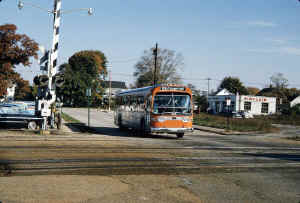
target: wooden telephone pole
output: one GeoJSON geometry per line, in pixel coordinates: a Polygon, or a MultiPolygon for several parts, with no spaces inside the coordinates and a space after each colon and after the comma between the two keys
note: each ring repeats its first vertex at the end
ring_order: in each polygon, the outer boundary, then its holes
{"type": "Polygon", "coordinates": [[[153,49],[154,61],[154,70],[153,83],[154,87],[157,83],[157,72],[156,74],[157,70],[157,59],[158,49],[158,45],[156,42],[156,46],[154,50],[153,49]]]}

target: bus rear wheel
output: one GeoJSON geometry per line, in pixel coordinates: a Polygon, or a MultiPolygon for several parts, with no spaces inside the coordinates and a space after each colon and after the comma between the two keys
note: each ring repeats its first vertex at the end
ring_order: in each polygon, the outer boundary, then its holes
{"type": "Polygon", "coordinates": [[[126,129],[122,123],[122,120],[120,116],[118,119],[118,124],[119,128],[121,131],[125,131],[126,129]]]}
{"type": "Polygon", "coordinates": [[[185,133],[178,133],[176,134],[177,138],[183,138],[184,134],[185,133]]]}
{"type": "Polygon", "coordinates": [[[146,136],[145,123],[143,118],[140,123],[139,136],[146,136]]]}

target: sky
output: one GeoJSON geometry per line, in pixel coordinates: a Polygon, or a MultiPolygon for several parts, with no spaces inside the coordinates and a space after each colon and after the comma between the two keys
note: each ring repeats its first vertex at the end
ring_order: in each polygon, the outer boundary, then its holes
{"type": "MultiPolygon", "coordinates": [[[[85,10],[62,14],[60,31],[59,64],[66,62],[75,52],[83,50],[100,50],[105,54],[111,65],[112,80],[124,81],[128,84],[133,83],[134,66],[142,55],[144,50],[154,47],[156,42],[160,48],[170,49],[182,54],[184,58],[184,66],[180,73],[185,84],[190,83],[202,90],[207,90],[207,78],[211,78],[210,87],[216,89],[224,77],[229,76],[238,77],[247,86],[262,88],[270,84],[270,77],[276,73],[282,73],[289,80],[289,87],[300,88],[299,76],[300,72],[300,2],[296,0],[161,0],[112,0],[108,1],[96,0],[75,1],[71,0],[62,0],[62,11],[83,8],[93,8],[95,15],[89,16],[85,10]]],[[[24,7],[21,11],[17,7],[18,0],[3,0],[0,4],[0,24],[12,23],[18,26],[18,33],[26,34],[40,44],[49,49],[52,43],[52,16],[45,11],[53,9],[54,0],[23,0],[24,7]],[[47,10],[43,10],[32,7],[31,5],[39,6],[47,10]]],[[[32,59],[32,67],[18,67],[17,71],[26,79],[32,81],[34,75],[40,73],[38,62],[32,59]]]]}

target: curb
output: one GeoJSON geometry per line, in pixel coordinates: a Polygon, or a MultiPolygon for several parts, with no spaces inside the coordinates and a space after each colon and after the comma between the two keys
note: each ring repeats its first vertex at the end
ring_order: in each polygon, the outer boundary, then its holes
{"type": "Polygon", "coordinates": [[[222,135],[228,135],[231,133],[221,132],[219,130],[215,129],[210,129],[198,127],[193,126],[195,127],[193,127],[195,131],[196,130],[207,132],[214,133],[222,135]]]}
{"type": "Polygon", "coordinates": [[[210,127],[195,126],[195,125],[193,126],[194,130],[197,130],[207,132],[214,133],[222,135],[249,135],[255,133],[262,133],[260,132],[253,131],[247,132],[231,131],[227,131],[223,130],[210,127]]]}

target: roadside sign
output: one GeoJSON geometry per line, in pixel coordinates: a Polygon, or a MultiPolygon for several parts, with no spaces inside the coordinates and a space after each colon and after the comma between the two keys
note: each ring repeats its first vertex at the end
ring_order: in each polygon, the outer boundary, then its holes
{"type": "Polygon", "coordinates": [[[90,97],[91,95],[91,88],[87,88],[86,91],[86,96],[90,97]]]}

